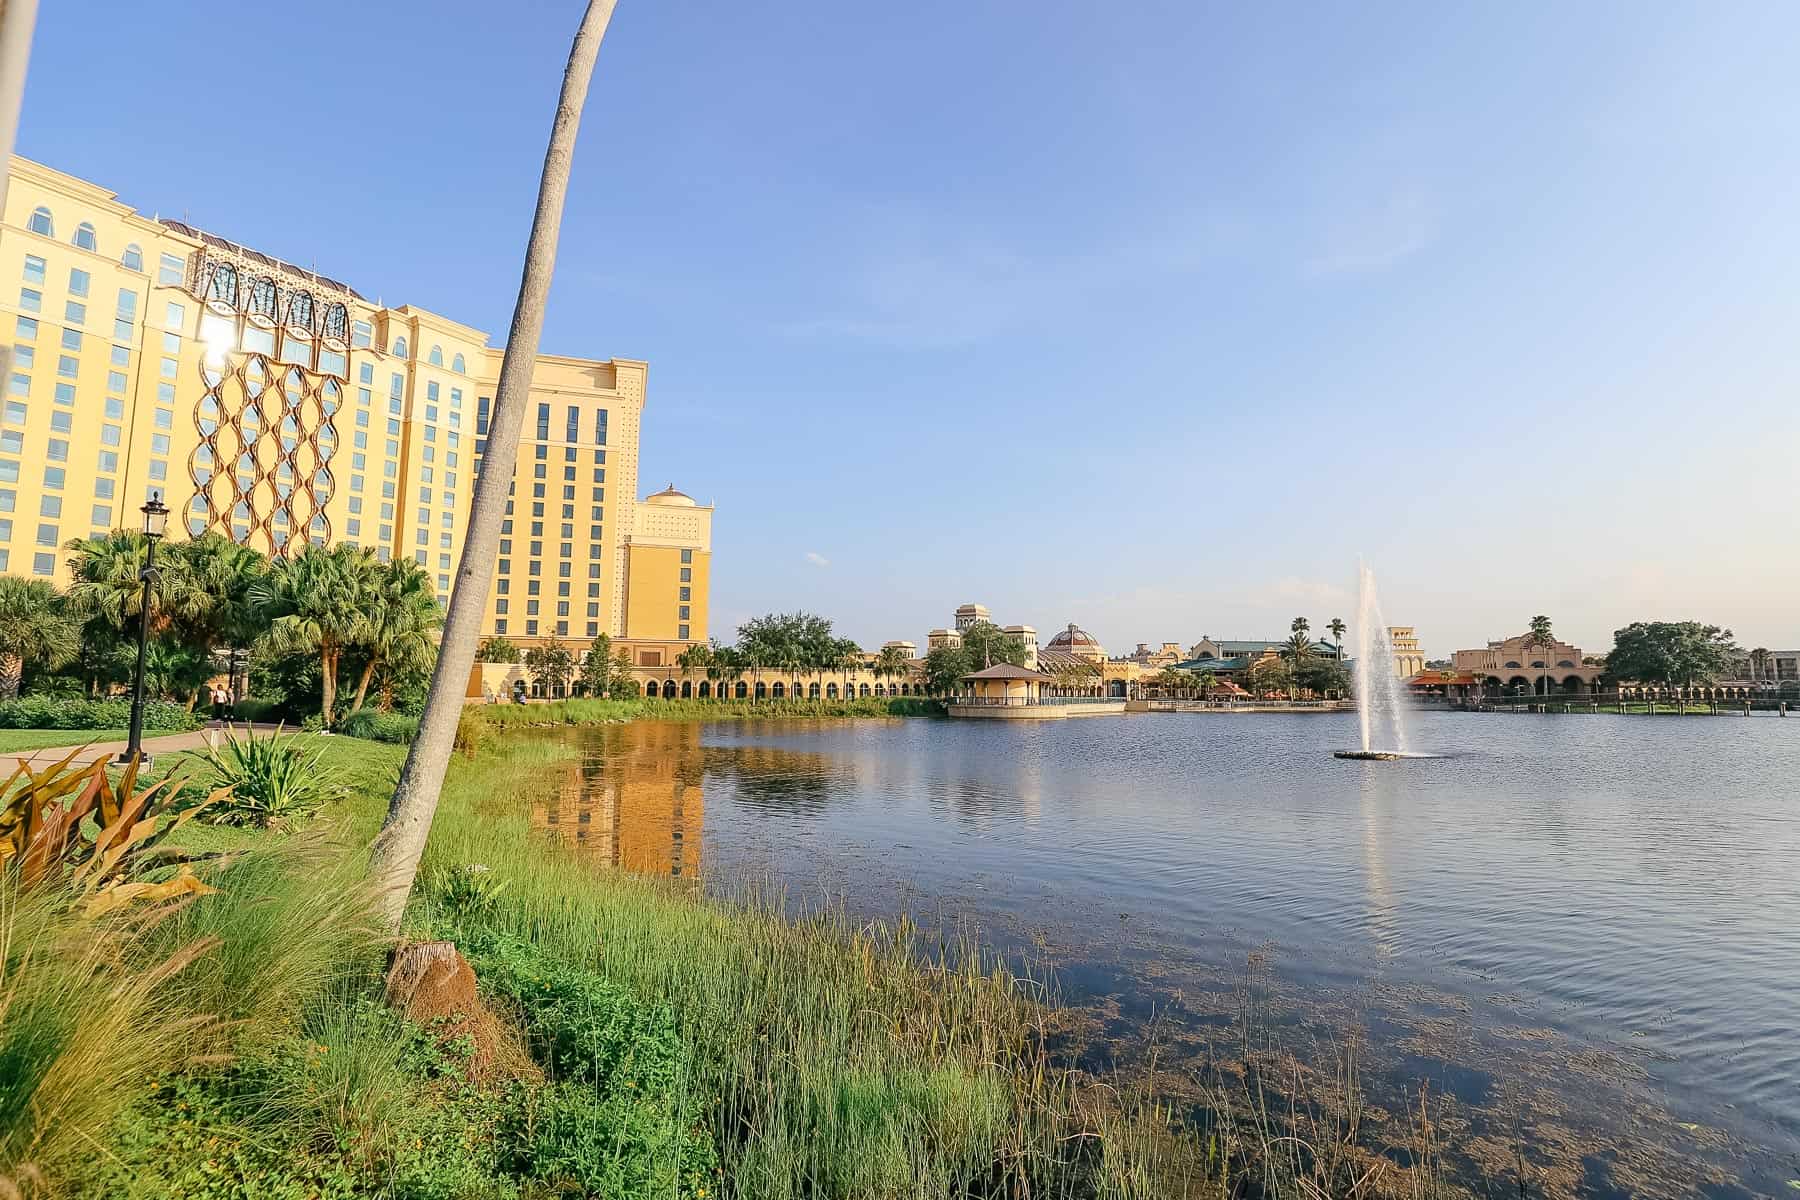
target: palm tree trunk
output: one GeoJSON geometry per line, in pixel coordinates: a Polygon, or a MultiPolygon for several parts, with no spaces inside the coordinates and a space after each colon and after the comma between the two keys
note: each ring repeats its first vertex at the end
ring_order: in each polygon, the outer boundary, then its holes
{"type": "Polygon", "coordinates": [[[367,692],[376,668],[376,661],[372,655],[360,676],[355,693],[351,710],[352,714],[361,710],[364,706],[367,692]]]}
{"type": "Polygon", "coordinates": [[[22,680],[23,660],[20,655],[0,655],[0,700],[12,700],[18,697],[22,680]]]}
{"type": "Polygon", "coordinates": [[[322,715],[325,723],[328,727],[333,723],[338,657],[336,649],[328,643],[321,648],[322,715]]]}
{"type": "Polygon", "coordinates": [[[578,130],[590,82],[615,0],[590,0],[569,54],[541,177],[536,210],[498,385],[485,462],[475,489],[470,520],[426,706],[381,831],[373,845],[370,870],[377,893],[378,914],[389,933],[397,933],[427,839],[451,753],[495,569],[501,521],[516,468],[519,440],[555,264],[560,225],[578,130]]]}

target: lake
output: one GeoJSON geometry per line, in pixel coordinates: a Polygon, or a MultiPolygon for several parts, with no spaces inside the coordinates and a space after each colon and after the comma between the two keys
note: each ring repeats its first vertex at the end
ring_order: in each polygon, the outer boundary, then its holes
{"type": "Polygon", "coordinates": [[[835,902],[858,914],[977,929],[987,945],[1053,980],[1076,1014],[1068,1044],[1093,1068],[1202,1063],[1232,1052],[1252,1029],[1315,1064],[1353,1049],[1365,1088],[1394,1124],[1424,1086],[1456,1166],[1468,1179],[1513,1179],[1521,1152],[1534,1191],[1554,1195],[1793,1195],[1800,1172],[1800,720],[1417,713],[1412,743],[1441,757],[1375,764],[1331,759],[1358,738],[1354,714],[1159,714],[1039,723],[931,720],[644,722],[578,731],[582,762],[533,816],[553,836],[615,866],[730,888],[772,880],[796,909],[835,902]]]}

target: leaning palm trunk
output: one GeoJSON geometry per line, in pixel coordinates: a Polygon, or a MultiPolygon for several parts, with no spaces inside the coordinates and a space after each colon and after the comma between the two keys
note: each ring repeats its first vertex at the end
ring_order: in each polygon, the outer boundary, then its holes
{"type": "Polygon", "coordinates": [[[542,173],[535,215],[499,380],[484,465],[473,495],[472,513],[426,706],[382,829],[373,846],[370,868],[380,915],[390,933],[397,933],[430,829],[450,757],[494,573],[500,527],[515,469],[522,425],[553,272],[574,147],[590,80],[616,0],[590,0],[571,48],[542,173]]]}

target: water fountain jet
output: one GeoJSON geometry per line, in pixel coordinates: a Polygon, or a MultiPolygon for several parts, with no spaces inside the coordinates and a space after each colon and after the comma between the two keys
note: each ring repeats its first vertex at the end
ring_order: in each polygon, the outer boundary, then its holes
{"type": "Polygon", "coordinates": [[[1408,757],[1404,704],[1400,681],[1393,671],[1393,651],[1377,595],[1373,574],[1367,564],[1359,565],[1359,597],[1354,681],[1361,736],[1361,750],[1335,752],[1334,757],[1358,760],[1390,761],[1408,757]]]}

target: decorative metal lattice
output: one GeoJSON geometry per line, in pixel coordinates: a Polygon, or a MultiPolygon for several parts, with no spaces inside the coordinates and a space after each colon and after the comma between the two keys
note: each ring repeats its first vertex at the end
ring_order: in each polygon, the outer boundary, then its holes
{"type": "Polygon", "coordinates": [[[335,380],[253,353],[222,356],[199,366],[204,390],[193,411],[199,440],[187,463],[195,489],[187,517],[191,534],[212,528],[244,544],[264,543],[276,555],[312,540],[328,542],[332,536],[327,506],[336,486],[330,463],[338,444],[333,418],[342,404],[342,386],[335,380]]]}

